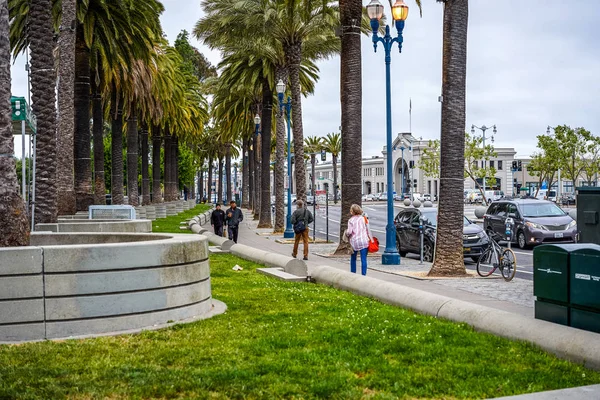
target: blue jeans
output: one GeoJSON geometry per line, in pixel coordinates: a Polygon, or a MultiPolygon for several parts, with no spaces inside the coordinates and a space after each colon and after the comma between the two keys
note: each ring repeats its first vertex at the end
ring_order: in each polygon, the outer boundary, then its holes
{"type": "Polygon", "coordinates": [[[362,275],[366,275],[367,271],[367,260],[368,248],[365,248],[358,251],[354,251],[351,256],[351,261],[350,265],[352,273],[356,273],[356,267],[357,253],[360,252],[361,264],[362,275]]]}

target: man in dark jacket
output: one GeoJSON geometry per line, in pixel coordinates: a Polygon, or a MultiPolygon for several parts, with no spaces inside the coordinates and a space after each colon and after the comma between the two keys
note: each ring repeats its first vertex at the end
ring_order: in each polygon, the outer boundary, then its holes
{"type": "Polygon", "coordinates": [[[243,220],[243,214],[241,209],[237,208],[235,201],[230,201],[230,207],[225,213],[225,222],[227,222],[229,239],[237,243],[239,223],[243,220]]]}
{"type": "Polygon", "coordinates": [[[293,213],[291,217],[291,223],[294,229],[295,235],[295,241],[293,250],[292,255],[295,258],[297,254],[300,239],[304,240],[303,241],[303,250],[304,260],[308,260],[308,248],[309,232],[308,225],[314,221],[312,213],[306,208],[304,208],[304,203],[301,199],[296,202],[297,208],[293,213]],[[304,229],[301,231],[298,230],[299,226],[296,224],[300,221],[303,221],[304,229]]]}
{"type": "Polygon", "coordinates": [[[221,206],[220,204],[216,204],[216,209],[212,212],[211,217],[211,225],[214,229],[214,233],[219,236],[223,237],[223,228],[225,220],[225,213],[222,209],[221,211],[221,206]]]}

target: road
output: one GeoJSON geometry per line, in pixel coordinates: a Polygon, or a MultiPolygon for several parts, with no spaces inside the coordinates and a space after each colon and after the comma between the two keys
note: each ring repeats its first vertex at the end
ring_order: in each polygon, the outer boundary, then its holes
{"type": "MultiPolygon", "coordinates": [[[[325,205],[319,205],[319,209],[315,212],[316,234],[318,238],[326,239],[328,230],[329,240],[338,241],[339,237],[340,206],[330,202],[328,209],[328,217],[325,205]]],[[[380,240],[380,245],[385,246],[385,229],[387,221],[387,203],[383,202],[372,202],[367,203],[363,203],[363,210],[368,214],[371,230],[380,240]]],[[[512,247],[517,257],[517,271],[516,276],[525,279],[532,280],[533,276],[533,250],[522,250],[515,246],[512,247]]],[[[464,205],[465,215],[471,219],[475,219],[474,215],[475,205],[464,205]]],[[[468,269],[475,270],[476,264],[469,259],[465,259],[465,265],[468,269]]],[[[403,208],[396,202],[394,209],[394,216],[403,208]]],[[[417,254],[408,254],[407,257],[414,258],[419,258],[417,254]]],[[[313,211],[313,206],[309,204],[309,210],[313,211]]],[[[311,225],[311,232],[313,228],[311,225]]]]}

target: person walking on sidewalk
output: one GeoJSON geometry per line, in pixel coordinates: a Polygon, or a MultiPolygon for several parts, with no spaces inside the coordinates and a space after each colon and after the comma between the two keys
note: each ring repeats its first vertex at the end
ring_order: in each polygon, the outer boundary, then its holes
{"type": "Polygon", "coordinates": [[[352,273],[356,273],[356,268],[357,254],[360,253],[361,263],[361,269],[362,275],[366,275],[367,271],[367,257],[370,238],[368,229],[366,223],[366,219],[360,206],[356,204],[353,204],[350,209],[351,217],[348,222],[348,226],[346,234],[349,239],[353,252],[351,256],[350,267],[352,273]]]}
{"type": "Polygon", "coordinates": [[[215,234],[222,237],[223,235],[223,228],[225,221],[225,212],[221,208],[221,206],[218,202],[216,205],[216,209],[212,212],[211,217],[211,226],[213,226],[215,234]]]}
{"type": "Polygon", "coordinates": [[[291,221],[295,234],[295,241],[292,256],[295,258],[297,254],[300,239],[303,239],[303,259],[308,261],[309,239],[309,230],[308,225],[314,221],[312,213],[306,208],[304,208],[304,202],[301,200],[297,200],[297,209],[293,213],[291,217],[291,221]]]}
{"type": "Polygon", "coordinates": [[[228,227],[228,231],[229,239],[234,241],[234,243],[237,243],[238,237],[238,232],[239,224],[243,219],[243,214],[241,209],[237,208],[235,201],[232,200],[230,203],[230,208],[226,210],[225,215],[225,221],[228,227]]]}

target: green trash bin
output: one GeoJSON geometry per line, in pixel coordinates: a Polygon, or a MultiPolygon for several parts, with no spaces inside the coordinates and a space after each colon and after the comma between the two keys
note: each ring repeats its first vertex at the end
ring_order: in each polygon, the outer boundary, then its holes
{"type": "Polygon", "coordinates": [[[569,304],[570,300],[569,291],[570,291],[569,280],[569,275],[570,255],[573,251],[589,247],[589,245],[579,244],[545,244],[535,248],[533,254],[534,258],[533,279],[535,302],[535,318],[566,325],[570,324],[569,304]]]}
{"type": "Polygon", "coordinates": [[[595,244],[581,244],[584,248],[574,250],[570,255],[570,270],[569,275],[570,285],[570,325],[577,328],[596,332],[600,334],[600,246],[595,244]]]}

